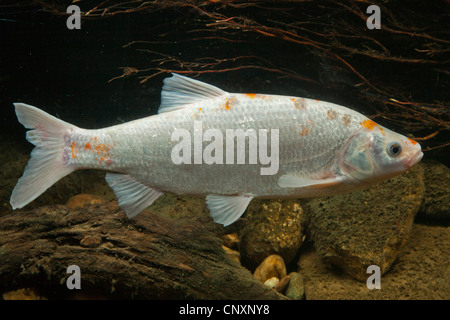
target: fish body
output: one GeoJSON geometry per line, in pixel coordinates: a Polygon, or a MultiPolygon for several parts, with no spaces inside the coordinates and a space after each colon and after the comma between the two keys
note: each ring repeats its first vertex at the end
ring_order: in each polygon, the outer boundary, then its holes
{"type": "Polygon", "coordinates": [[[418,143],[379,125],[363,115],[348,108],[327,102],[303,98],[274,95],[229,93],[205,83],[174,74],[171,78],[165,78],[159,114],[114,126],[96,130],[82,129],[59,120],[34,107],[19,103],[15,104],[18,120],[28,128],[27,139],[36,145],[29,162],[11,197],[12,208],[20,208],[33,200],[59,179],[75,170],[89,168],[107,170],[106,180],[115,192],[120,205],[130,217],[135,215],[150,205],[165,192],[205,196],[212,216],[216,222],[229,225],[241,216],[253,198],[299,198],[324,196],[357,190],[402,173],[421,159],[423,155],[418,143]]]}

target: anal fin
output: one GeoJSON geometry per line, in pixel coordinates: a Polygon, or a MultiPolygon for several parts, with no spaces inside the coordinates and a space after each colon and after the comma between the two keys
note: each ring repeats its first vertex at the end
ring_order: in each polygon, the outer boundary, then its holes
{"type": "Polygon", "coordinates": [[[253,198],[253,196],[240,195],[240,196],[209,195],[208,195],[206,198],[206,203],[210,212],[211,216],[215,222],[227,226],[231,224],[241,217],[244,212],[253,198]]]}
{"type": "Polygon", "coordinates": [[[110,187],[112,188],[118,200],[119,207],[121,207],[129,218],[133,217],[149,206],[160,197],[164,194],[157,190],[151,188],[145,185],[128,175],[123,174],[107,173],[105,179],[110,187]]]}

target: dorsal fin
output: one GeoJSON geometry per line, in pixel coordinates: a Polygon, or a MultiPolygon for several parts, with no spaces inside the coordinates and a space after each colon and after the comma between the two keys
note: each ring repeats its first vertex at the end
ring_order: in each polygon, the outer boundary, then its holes
{"type": "Polygon", "coordinates": [[[197,102],[215,98],[228,93],[216,87],[203,82],[186,77],[178,74],[172,73],[172,77],[165,78],[163,82],[164,83],[161,94],[161,104],[158,113],[168,112],[185,108],[186,106],[197,102]]]}

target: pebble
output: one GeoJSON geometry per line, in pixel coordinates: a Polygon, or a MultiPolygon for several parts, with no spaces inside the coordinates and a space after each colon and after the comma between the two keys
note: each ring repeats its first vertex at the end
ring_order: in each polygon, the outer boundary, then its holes
{"type": "Polygon", "coordinates": [[[303,276],[297,272],[293,272],[289,274],[290,280],[288,285],[285,291],[285,295],[289,298],[293,300],[300,300],[304,299],[305,294],[303,276]]]}
{"type": "Polygon", "coordinates": [[[281,279],[287,275],[286,267],[284,261],[282,257],[274,254],[267,257],[255,270],[254,275],[258,280],[264,283],[270,278],[275,277],[281,279]]]}
{"type": "Polygon", "coordinates": [[[101,244],[102,240],[101,237],[97,236],[93,236],[87,235],[89,236],[85,236],[80,242],[80,245],[84,247],[91,247],[89,248],[97,247],[101,244]]]}
{"type": "Polygon", "coordinates": [[[305,231],[303,225],[304,217],[302,208],[297,200],[279,200],[257,199],[251,202],[247,210],[245,218],[248,222],[239,232],[239,249],[241,253],[242,261],[243,265],[250,269],[256,268],[263,259],[271,254],[277,254],[281,256],[286,263],[290,263],[295,257],[302,243],[305,236],[305,231]]]}
{"type": "Polygon", "coordinates": [[[283,294],[284,293],[286,288],[290,281],[290,276],[288,275],[284,277],[279,281],[279,282],[274,288],[276,291],[283,294]]]}
{"type": "Polygon", "coordinates": [[[102,197],[97,195],[87,194],[79,194],[72,197],[66,202],[66,206],[70,208],[71,209],[75,209],[84,207],[88,205],[98,204],[102,204],[106,202],[107,200],[102,197]]]}
{"type": "Polygon", "coordinates": [[[224,250],[231,259],[239,263],[240,265],[240,253],[238,251],[230,249],[230,248],[224,245],[222,245],[223,250],[224,250]]]}
{"type": "Polygon", "coordinates": [[[264,282],[264,286],[265,285],[271,288],[275,288],[278,284],[280,281],[277,277],[273,277],[269,279],[264,282]]]}
{"type": "Polygon", "coordinates": [[[239,242],[239,238],[237,233],[233,233],[231,234],[226,234],[222,236],[222,241],[225,246],[232,249],[237,247],[237,246],[239,242]]]}

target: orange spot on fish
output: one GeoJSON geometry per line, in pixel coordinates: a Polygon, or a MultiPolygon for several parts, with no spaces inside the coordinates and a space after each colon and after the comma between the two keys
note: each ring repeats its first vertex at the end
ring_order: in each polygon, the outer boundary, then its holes
{"type": "Polygon", "coordinates": [[[109,149],[107,145],[103,144],[99,144],[95,146],[95,149],[98,155],[101,152],[105,152],[105,153],[109,151],[109,149]]]}
{"type": "Polygon", "coordinates": [[[229,102],[228,98],[226,98],[225,107],[226,110],[231,110],[231,107],[229,106],[229,102]]]}
{"type": "Polygon", "coordinates": [[[72,158],[75,158],[76,156],[77,150],[75,141],[73,141],[71,145],[70,144],[72,158]]]}
{"type": "Polygon", "coordinates": [[[360,122],[360,125],[364,128],[368,128],[366,129],[373,130],[376,126],[380,126],[378,124],[373,121],[369,119],[367,119],[362,122],[360,122]]]}
{"type": "Polygon", "coordinates": [[[416,141],[409,138],[407,138],[409,142],[413,145],[416,145],[418,143],[416,141]]]}
{"type": "Polygon", "coordinates": [[[254,93],[246,93],[245,95],[252,99],[254,99],[256,96],[256,94],[254,93]]]}
{"type": "Polygon", "coordinates": [[[237,99],[233,96],[229,97],[225,97],[225,101],[220,107],[221,110],[225,109],[226,110],[232,110],[234,106],[238,103],[237,99]]]}
{"type": "Polygon", "coordinates": [[[301,135],[304,136],[309,134],[309,130],[305,127],[302,129],[301,135]]]}
{"type": "Polygon", "coordinates": [[[89,139],[91,140],[84,145],[84,149],[89,152],[91,152],[97,156],[95,158],[99,165],[100,164],[104,161],[108,164],[111,164],[112,162],[110,159],[110,153],[111,145],[96,142],[98,141],[97,137],[96,136],[89,139]]]}

